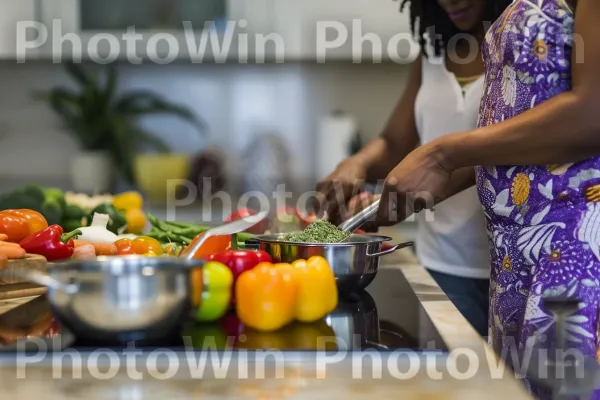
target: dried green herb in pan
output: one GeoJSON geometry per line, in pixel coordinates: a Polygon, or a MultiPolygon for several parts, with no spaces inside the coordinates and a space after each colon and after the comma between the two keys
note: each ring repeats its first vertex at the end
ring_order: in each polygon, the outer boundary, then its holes
{"type": "Polygon", "coordinates": [[[350,236],[350,233],[341,230],[333,224],[323,220],[317,220],[305,228],[304,231],[298,232],[294,232],[283,235],[280,240],[299,243],[337,243],[342,242],[350,236]]]}

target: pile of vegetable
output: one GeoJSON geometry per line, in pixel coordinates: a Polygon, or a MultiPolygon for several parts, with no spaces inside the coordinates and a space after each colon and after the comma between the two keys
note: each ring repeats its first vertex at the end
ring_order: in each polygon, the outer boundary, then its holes
{"type": "Polygon", "coordinates": [[[205,257],[208,262],[202,270],[198,270],[194,278],[194,286],[193,304],[196,309],[196,321],[209,322],[217,320],[226,315],[229,310],[234,309],[239,319],[247,326],[257,331],[266,332],[276,331],[294,322],[311,323],[322,319],[337,307],[338,295],[335,277],[327,261],[322,257],[316,256],[306,260],[298,260],[291,264],[273,263],[270,256],[263,251],[227,251],[210,255],[205,257]]]}
{"type": "Polygon", "coordinates": [[[66,231],[71,231],[89,225],[94,214],[109,214],[110,221],[107,229],[116,234],[126,233],[139,234],[146,228],[147,221],[143,209],[143,200],[140,194],[136,192],[127,192],[116,195],[101,195],[91,196],[69,192],[66,193],[56,188],[45,188],[39,185],[31,184],[3,195],[0,199],[0,210],[26,209],[35,211],[42,215],[49,225],[59,225],[66,231]]]}
{"type": "Polygon", "coordinates": [[[316,220],[300,232],[294,232],[283,235],[279,238],[284,241],[299,243],[337,243],[342,242],[350,236],[350,233],[343,231],[334,225],[324,220],[316,220]]]}
{"type": "MultiPolygon", "coordinates": [[[[152,215],[142,213],[143,202],[139,194],[130,191],[95,203],[88,197],[66,195],[55,189],[48,189],[34,201],[35,193],[40,187],[28,186],[26,190],[6,195],[0,203],[7,207],[29,201],[33,209],[11,208],[0,212],[0,267],[10,260],[22,258],[29,254],[41,255],[51,262],[59,262],[71,259],[93,259],[99,256],[140,255],[154,257],[178,257],[189,253],[193,245],[203,238],[208,226],[159,220],[152,215]],[[77,216],[77,220],[64,219],[68,216],[77,216]],[[144,233],[147,220],[151,228],[144,233]]],[[[207,260],[205,267],[192,272],[193,302],[196,321],[202,323],[228,319],[228,314],[235,313],[247,332],[254,331],[254,336],[283,329],[308,330],[304,324],[317,323],[337,306],[337,288],[335,278],[326,260],[320,256],[296,261],[292,264],[275,264],[267,253],[261,251],[239,250],[245,241],[266,228],[262,226],[255,230],[235,235],[211,237],[193,254],[193,258],[207,260]]],[[[244,209],[229,216],[228,221],[246,217],[250,211],[244,209]]]]}

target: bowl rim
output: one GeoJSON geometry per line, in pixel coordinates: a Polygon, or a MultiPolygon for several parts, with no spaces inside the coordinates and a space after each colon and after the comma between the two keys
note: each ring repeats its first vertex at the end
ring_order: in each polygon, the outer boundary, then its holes
{"type": "Polygon", "coordinates": [[[146,267],[150,267],[158,270],[175,268],[179,266],[185,269],[194,269],[204,266],[205,261],[197,259],[188,260],[182,257],[167,257],[159,256],[155,257],[139,255],[123,255],[121,256],[99,256],[94,259],[73,259],[49,263],[47,265],[49,270],[96,270],[108,268],[123,268],[142,269],[146,267]]]}
{"type": "Polygon", "coordinates": [[[258,235],[253,237],[252,240],[256,240],[260,243],[266,243],[284,245],[308,247],[354,247],[358,245],[373,244],[379,244],[394,240],[390,237],[381,235],[365,235],[353,234],[349,237],[359,239],[349,242],[327,243],[315,243],[293,242],[279,240],[278,237],[283,234],[270,234],[268,235],[258,235]]]}

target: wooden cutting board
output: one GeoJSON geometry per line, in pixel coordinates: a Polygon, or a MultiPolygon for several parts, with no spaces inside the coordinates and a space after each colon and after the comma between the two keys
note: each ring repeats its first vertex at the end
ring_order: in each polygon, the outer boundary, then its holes
{"type": "Polygon", "coordinates": [[[35,284],[27,283],[20,283],[14,284],[0,285],[0,302],[2,301],[15,299],[29,297],[39,296],[45,294],[48,290],[44,287],[42,287],[35,284]]]}
{"type": "Polygon", "coordinates": [[[23,268],[37,270],[45,272],[48,264],[46,258],[42,256],[30,254],[26,254],[24,258],[22,259],[9,260],[7,264],[1,269],[6,270],[6,274],[3,274],[0,278],[0,285],[27,283],[17,275],[16,270],[23,268]]]}
{"type": "Polygon", "coordinates": [[[17,275],[15,271],[22,268],[33,269],[45,272],[48,264],[46,259],[43,256],[28,254],[23,259],[13,260],[9,260],[7,264],[1,267],[7,273],[0,276],[0,300],[41,295],[46,292],[46,288],[40,286],[29,282],[25,281],[17,275]]]}

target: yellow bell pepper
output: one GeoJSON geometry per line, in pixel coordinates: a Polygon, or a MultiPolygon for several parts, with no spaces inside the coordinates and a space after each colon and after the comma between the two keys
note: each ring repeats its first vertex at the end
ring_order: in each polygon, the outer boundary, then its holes
{"type": "Polygon", "coordinates": [[[116,209],[125,210],[137,209],[140,210],[143,208],[143,199],[140,193],[133,191],[129,191],[117,195],[113,197],[113,205],[116,209]]]}
{"type": "Polygon", "coordinates": [[[308,261],[302,260],[297,260],[292,264],[293,268],[295,281],[297,286],[297,297],[295,313],[296,319],[302,322],[313,322],[317,321],[333,311],[337,308],[338,296],[337,286],[334,275],[327,261],[323,257],[315,256],[308,259],[308,261]]]}
{"type": "Polygon", "coordinates": [[[295,316],[296,292],[296,285],[291,265],[282,265],[267,263],[261,263],[251,270],[246,271],[239,276],[235,288],[236,308],[238,317],[245,325],[259,331],[275,331],[292,322],[295,316]]]}
{"type": "Polygon", "coordinates": [[[280,264],[262,263],[253,269],[242,273],[238,279],[235,289],[237,315],[245,325],[258,331],[269,332],[280,329],[295,320],[308,323],[318,321],[337,308],[338,295],[335,277],[324,257],[316,256],[306,260],[298,260],[291,264],[280,264]]]}

